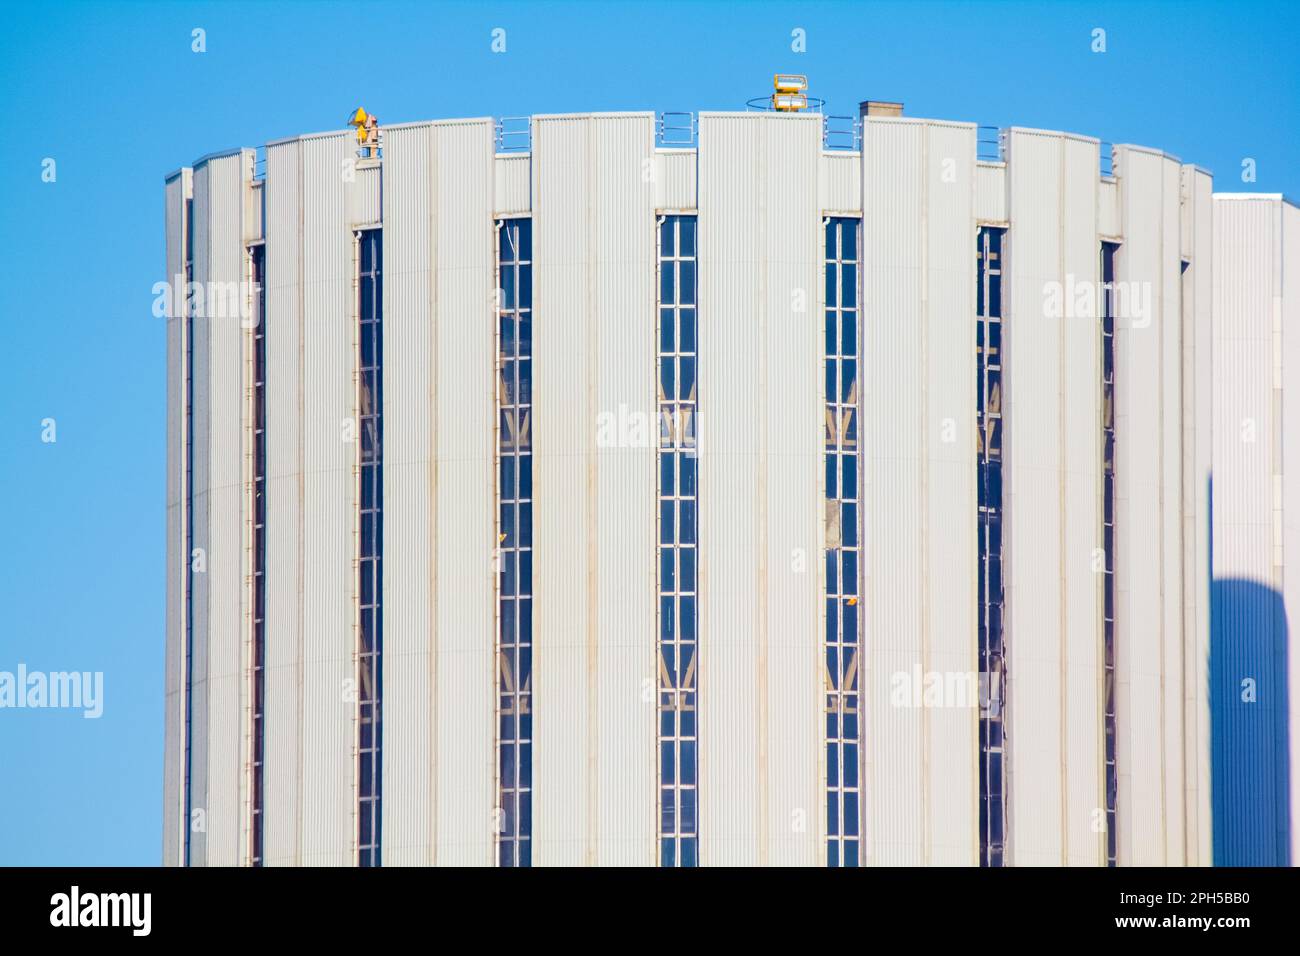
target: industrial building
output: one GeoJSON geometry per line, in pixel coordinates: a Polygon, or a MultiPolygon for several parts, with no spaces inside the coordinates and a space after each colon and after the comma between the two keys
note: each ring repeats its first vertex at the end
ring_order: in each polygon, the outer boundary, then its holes
{"type": "MultiPolygon", "coordinates": [[[[1300,354],[1278,330],[1297,313],[1296,209],[1278,200],[1213,198],[1210,174],[1159,151],[1060,132],[909,118],[894,104],[869,103],[845,124],[812,109],[532,116],[525,124],[475,119],[355,127],[206,156],[166,179],[168,307],[167,647],[164,862],[179,865],[1210,865],[1233,800],[1211,792],[1211,499],[1214,571],[1282,584],[1280,555],[1300,545],[1300,484],[1280,482],[1284,371],[1300,354]],[[1247,459],[1223,442],[1242,384],[1258,372],[1259,456],[1247,459]],[[1226,368],[1222,343],[1249,328],[1257,346],[1226,368]],[[1267,271],[1240,246],[1243,230],[1276,252],[1267,271]]],[[[1276,760],[1253,771],[1282,780],[1276,760]]]]}

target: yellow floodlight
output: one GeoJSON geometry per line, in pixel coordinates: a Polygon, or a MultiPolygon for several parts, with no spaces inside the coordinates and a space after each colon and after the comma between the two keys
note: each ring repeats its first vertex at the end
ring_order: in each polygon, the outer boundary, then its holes
{"type": "Polygon", "coordinates": [[[776,94],[794,94],[803,93],[807,90],[808,84],[806,75],[784,74],[776,74],[773,81],[776,94]]]}
{"type": "Polygon", "coordinates": [[[362,107],[357,107],[350,115],[346,125],[355,127],[357,131],[357,137],[358,143],[364,143],[367,138],[367,127],[370,117],[362,107]]]}
{"type": "Polygon", "coordinates": [[[772,105],[774,110],[793,112],[807,109],[807,97],[802,94],[787,94],[777,93],[772,96],[772,105]]]}

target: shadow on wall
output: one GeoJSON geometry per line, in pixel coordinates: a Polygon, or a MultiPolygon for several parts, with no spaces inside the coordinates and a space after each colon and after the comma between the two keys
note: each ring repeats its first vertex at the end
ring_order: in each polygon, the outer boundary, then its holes
{"type": "MultiPolygon", "coordinates": [[[[1271,586],[1242,578],[1212,579],[1209,666],[1212,766],[1213,860],[1217,866],[1289,866],[1290,851],[1287,646],[1288,628],[1282,595],[1271,586]]],[[[1209,496],[1213,516],[1213,486],[1209,496]]]]}

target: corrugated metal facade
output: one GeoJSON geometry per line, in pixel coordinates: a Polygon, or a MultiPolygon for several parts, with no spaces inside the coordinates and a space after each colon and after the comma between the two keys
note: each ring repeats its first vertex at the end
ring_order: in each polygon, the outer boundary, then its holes
{"type": "Polygon", "coordinates": [[[969,703],[929,708],[919,699],[902,700],[894,691],[932,673],[970,675],[976,671],[975,406],[975,126],[868,117],[863,130],[863,456],[866,550],[864,704],[866,719],[866,860],[879,865],[974,864],[978,858],[976,712],[969,703]]]}
{"type": "MultiPolygon", "coordinates": [[[[1100,240],[1121,241],[1118,279],[1150,289],[1150,322],[1119,326],[1119,863],[1209,863],[1209,599],[1210,443],[1211,263],[1209,175],[1151,151],[1120,147],[1113,180],[1099,177],[1097,140],[1035,130],[1008,131],[1005,163],[979,163],[974,125],[868,116],[860,152],[823,150],[819,116],[702,113],[698,149],[656,149],[652,113],[534,117],[529,154],[495,154],[491,119],[388,127],[382,162],[356,161],[348,133],[301,137],[268,146],[266,182],[253,185],[250,150],[205,160],[194,170],[196,280],[247,280],[246,243],[266,235],[267,411],[265,859],[269,865],[352,864],[356,858],[357,443],[355,228],[384,228],[384,863],[492,865],[496,794],[494,219],[534,217],[534,628],[533,864],[656,864],[656,447],[628,428],[603,441],[601,421],[655,420],[657,214],[699,211],[699,832],[702,864],[819,865],[825,858],[823,217],[861,216],[861,423],[863,523],[863,858],[869,864],[974,865],[980,859],[978,709],[969,702],[897,701],[899,680],[977,673],[975,241],[980,223],[1007,225],[1004,387],[1010,863],[1104,864],[1103,615],[1096,556],[1101,534],[1101,355],[1097,314],[1069,315],[1072,294],[1099,281],[1100,240]],[[1060,285],[1065,316],[1046,313],[1049,283],[1060,285]]],[[[237,320],[195,322],[195,546],[206,548],[207,572],[195,576],[194,805],[207,811],[206,831],[193,839],[193,863],[248,863],[250,707],[248,339],[237,320]]],[[[167,739],[165,860],[180,862],[184,835],[183,312],[169,320],[167,739]]],[[[1217,513],[1214,524],[1253,536],[1215,550],[1215,572],[1255,573],[1234,555],[1252,555],[1272,582],[1275,520],[1278,553],[1300,545],[1300,520],[1217,513]]],[[[186,169],[167,183],[168,273],[181,270],[186,169]]],[[[1219,482],[1250,474],[1253,459],[1234,454],[1219,482]]],[[[1272,280],[1242,258],[1242,287],[1272,280]]]]}
{"type": "Polygon", "coordinates": [[[1076,314],[1075,288],[1098,289],[1100,253],[1097,224],[1098,141],[1041,131],[1012,129],[1008,138],[1008,230],[1004,336],[1005,539],[1009,853],[1011,862],[1023,865],[1096,865],[1104,861],[1104,829],[1098,830],[1096,809],[1103,806],[1101,715],[1102,627],[1100,577],[1094,566],[1094,552],[1101,546],[1101,385],[1100,330],[1095,305],[1076,314]],[[1060,311],[1053,311],[1049,288],[1056,290],[1060,311]]]}
{"type": "Polygon", "coordinates": [[[267,147],[266,199],[266,481],[267,485],[266,572],[265,779],[265,858],[268,865],[301,865],[300,824],[305,789],[302,773],[304,674],[303,614],[304,550],[302,414],[308,401],[303,384],[302,239],[302,146],[297,140],[267,147]]]}
{"type": "Polygon", "coordinates": [[[241,320],[246,290],[242,219],[246,178],[252,169],[246,153],[237,152],[199,162],[193,173],[194,281],[203,290],[201,307],[194,321],[194,548],[203,552],[193,578],[194,623],[192,785],[191,808],[202,812],[201,825],[191,836],[191,862],[197,865],[235,865],[241,862],[245,764],[243,708],[247,691],[244,654],[246,634],[244,463],[244,338],[241,320]]]}
{"type": "Polygon", "coordinates": [[[163,863],[172,866],[183,862],[186,821],[185,800],[185,597],[187,556],[185,528],[185,436],[186,422],[185,341],[185,257],[184,242],[187,202],[192,196],[192,171],[184,168],[168,178],[165,188],[166,278],[171,288],[166,319],[167,359],[166,594],[164,703],[165,726],[164,746],[163,863]]]}
{"type": "Polygon", "coordinates": [[[642,693],[656,675],[655,544],[656,539],[655,452],[652,443],[616,442],[614,447],[597,446],[598,424],[601,415],[655,415],[654,119],[650,113],[533,118],[534,389],[534,651],[533,860],[536,865],[651,864],[656,860],[656,708],[642,693]]]}
{"type": "Polygon", "coordinates": [[[819,440],[824,417],[820,378],[821,326],[818,305],[821,248],[818,179],[821,131],[818,117],[701,114],[699,155],[700,281],[701,426],[700,775],[701,860],[705,865],[812,864],[820,858],[825,817],[820,781],[822,741],[820,564],[823,541],[819,440]]]}
{"type": "Polygon", "coordinates": [[[1116,263],[1117,281],[1134,293],[1136,305],[1117,321],[1116,341],[1117,609],[1116,613],[1120,863],[1136,865],[1183,865],[1186,856],[1183,703],[1184,661],[1182,543],[1183,524],[1182,331],[1180,231],[1180,164],[1171,157],[1138,147],[1122,146],[1115,150],[1123,241],[1116,263]]]}
{"type": "Polygon", "coordinates": [[[397,795],[385,802],[384,859],[392,865],[486,865],[492,861],[492,816],[494,776],[494,685],[493,466],[494,338],[491,290],[494,264],[492,126],[487,119],[405,126],[386,131],[385,286],[385,688],[384,793],[397,795]]]}
{"type": "Polygon", "coordinates": [[[1183,463],[1183,629],[1186,652],[1184,663],[1184,733],[1186,788],[1186,865],[1209,865],[1213,862],[1210,772],[1209,642],[1210,634],[1210,489],[1213,449],[1213,219],[1212,176],[1205,171],[1188,165],[1182,167],[1183,215],[1189,237],[1186,253],[1189,260],[1182,284],[1184,458],[1183,463]]]}
{"type": "Polygon", "coordinates": [[[1213,412],[1211,704],[1213,775],[1214,863],[1232,865],[1286,865],[1300,859],[1295,820],[1300,819],[1300,781],[1295,770],[1300,751],[1300,708],[1295,705],[1300,679],[1300,660],[1292,636],[1300,619],[1300,584],[1287,572],[1300,551],[1300,460],[1286,433],[1300,414],[1300,333],[1300,209],[1278,196],[1231,194],[1214,197],[1214,381],[1213,412]]]}

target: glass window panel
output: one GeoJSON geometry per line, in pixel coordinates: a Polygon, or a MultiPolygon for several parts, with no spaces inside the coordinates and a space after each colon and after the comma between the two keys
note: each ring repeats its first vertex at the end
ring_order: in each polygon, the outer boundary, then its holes
{"type": "Polygon", "coordinates": [[[680,255],[684,257],[694,257],[696,253],[696,245],[695,236],[697,219],[693,216],[679,217],[680,245],[680,255]]]}
{"type": "Polygon", "coordinates": [[[691,260],[679,262],[679,287],[680,303],[685,304],[695,304],[695,262],[691,260]]]}

